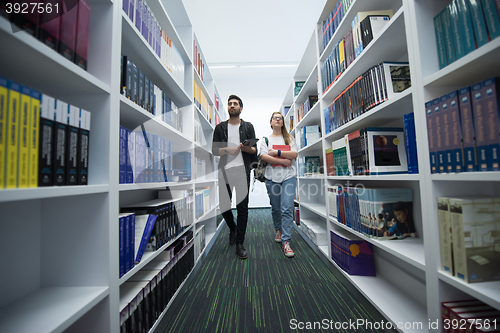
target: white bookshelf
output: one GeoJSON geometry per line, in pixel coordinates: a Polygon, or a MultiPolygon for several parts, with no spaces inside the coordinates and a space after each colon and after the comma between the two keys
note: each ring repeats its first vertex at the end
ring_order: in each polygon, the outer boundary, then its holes
{"type": "MultiPolygon", "coordinates": [[[[157,198],[158,190],[194,190],[200,187],[210,186],[210,208],[201,219],[194,219],[194,206],[192,224],[183,231],[196,231],[203,223],[207,231],[207,245],[217,229],[217,184],[214,174],[215,159],[210,150],[214,125],[214,117],[209,121],[200,114],[193,102],[193,82],[197,80],[214,112],[214,83],[207,65],[204,84],[192,66],[193,41],[196,37],[182,0],[146,0],[157,20],[175,44],[184,62],[184,80],[177,79],[171,74],[122,9],[122,1],[89,0],[92,7],[87,71],[83,70],[23,31],[13,33],[9,22],[0,16],[0,40],[2,45],[0,75],[4,77],[91,112],[88,186],[69,186],[0,190],[0,236],[2,268],[0,272],[0,332],[120,332],[119,314],[120,287],[176,239],[170,241],[157,251],[145,253],[141,262],[119,279],[118,216],[120,207],[157,198]],[[183,182],[119,184],[119,125],[133,130],[142,126],[149,132],[158,134],[173,142],[175,151],[191,151],[192,180],[183,182]],[[139,69],[169,96],[179,109],[182,116],[182,129],[176,129],[119,94],[121,54],[129,56],[139,69]],[[201,118],[207,145],[199,146],[194,141],[194,115],[201,118]],[[195,156],[206,161],[206,176],[199,180],[195,179],[195,156]]],[[[221,106],[218,112],[224,120],[225,112],[221,106]]]]}
{"type": "Polygon", "coordinates": [[[499,37],[443,69],[439,69],[433,19],[450,1],[446,0],[432,0],[354,1],[324,51],[320,52],[318,45],[318,32],[321,28],[320,24],[334,8],[337,0],[328,0],[318,20],[318,25],[306,50],[282,105],[290,105],[290,96],[293,92],[294,82],[307,80],[306,91],[295,99],[291,109],[295,118],[294,129],[318,123],[322,129],[322,138],[319,144],[315,142],[299,151],[299,158],[320,151],[326,170],[325,149],[330,148],[333,141],[361,128],[382,126],[403,127],[403,115],[414,111],[418,154],[419,174],[405,174],[358,176],[340,176],[298,177],[298,187],[303,189],[312,184],[332,185],[361,184],[374,187],[404,187],[413,189],[413,206],[415,223],[419,237],[415,239],[384,241],[368,237],[338,222],[327,215],[329,203],[326,190],[313,195],[305,195],[307,191],[299,192],[299,203],[301,218],[325,220],[326,231],[344,229],[374,245],[377,277],[350,276],[340,269],[331,259],[329,246],[316,246],[319,254],[324,256],[392,323],[423,323],[423,330],[401,327],[400,332],[441,331],[427,325],[440,319],[440,305],[442,301],[476,298],[499,310],[498,282],[475,283],[467,284],[439,270],[440,266],[436,203],[436,197],[455,195],[459,193],[500,195],[500,173],[486,172],[451,174],[430,174],[427,131],[424,109],[425,102],[457,89],[500,74],[498,63],[499,37]],[[369,68],[383,61],[409,61],[412,87],[325,135],[323,110],[352,82],[369,68]],[[323,93],[321,85],[321,66],[327,58],[336,42],[345,35],[357,11],[392,9],[394,15],[389,22],[335,82],[323,93]],[[307,94],[319,93],[318,109],[314,108],[297,124],[297,110],[307,94]],[[317,90],[312,92],[309,81],[318,76],[317,90]],[[311,61],[310,55],[316,51],[316,61],[311,61]]]}

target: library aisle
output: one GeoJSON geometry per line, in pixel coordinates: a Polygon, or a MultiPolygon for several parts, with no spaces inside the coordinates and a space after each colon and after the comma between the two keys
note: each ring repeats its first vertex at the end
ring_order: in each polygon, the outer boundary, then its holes
{"type": "Polygon", "coordinates": [[[239,260],[235,253],[235,247],[228,245],[228,229],[224,224],[212,248],[197,271],[183,287],[159,324],[156,332],[271,332],[310,331],[319,332],[335,330],[341,332],[393,332],[393,330],[370,328],[368,321],[375,327],[387,322],[379,312],[356,290],[349,284],[344,284],[340,273],[326,265],[299,234],[297,230],[293,231],[291,245],[295,253],[295,258],[286,258],[281,249],[281,244],[275,242],[270,207],[261,209],[250,209],[245,245],[249,255],[248,260],[239,260]]]}

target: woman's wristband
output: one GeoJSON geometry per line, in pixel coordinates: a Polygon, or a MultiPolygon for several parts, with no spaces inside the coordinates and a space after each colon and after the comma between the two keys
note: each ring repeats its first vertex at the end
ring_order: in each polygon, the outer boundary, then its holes
{"type": "Polygon", "coordinates": [[[279,156],[280,158],[281,154],[281,150],[278,150],[277,156],[279,156]]]}

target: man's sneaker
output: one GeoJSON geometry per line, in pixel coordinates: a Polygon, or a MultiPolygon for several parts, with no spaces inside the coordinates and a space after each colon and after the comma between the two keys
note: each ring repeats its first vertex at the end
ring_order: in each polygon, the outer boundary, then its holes
{"type": "Polygon", "coordinates": [[[247,253],[243,245],[244,244],[236,244],[236,253],[240,259],[246,259],[247,257],[247,253]]]}
{"type": "Polygon", "coordinates": [[[276,242],[280,243],[282,242],[281,238],[282,234],[282,231],[280,230],[276,230],[275,239],[276,242]]]}
{"type": "Polygon", "coordinates": [[[285,256],[289,258],[294,257],[294,253],[291,248],[288,241],[283,245],[283,248],[285,256]]]}
{"type": "Polygon", "coordinates": [[[229,243],[230,245],[234,245],[236,241],[236,231],[231,231],[230,229],[229,234],[229,243]]]}

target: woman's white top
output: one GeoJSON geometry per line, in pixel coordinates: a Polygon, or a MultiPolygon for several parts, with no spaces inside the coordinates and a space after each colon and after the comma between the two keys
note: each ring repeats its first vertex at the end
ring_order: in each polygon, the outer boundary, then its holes
{"type": "MultiPolygon", "coordinates": [[[[277,183],[281,183],[290,178],[296,176],[296,160],[292,160],[292,164],[290,167],[280,166],[273,167],[272,165],[268,163],[265,172],[265,178],[277,183]]],[[[269,143],[267,146],[264,137],[260,140],[260,144],[259,155],[268,154],[270,148],[271,150],[274,145],[285,145],[285,142],[282,136],[276,137],[267,136],[269,143]]],[[[297,151],[295,140],[291,137],[290,151],[298,152],[297,151]]]]}

